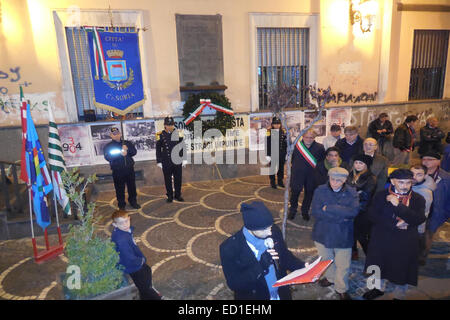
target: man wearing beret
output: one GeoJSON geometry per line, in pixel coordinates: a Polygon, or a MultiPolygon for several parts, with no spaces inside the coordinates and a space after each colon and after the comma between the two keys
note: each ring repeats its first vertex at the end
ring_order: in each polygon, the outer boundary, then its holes
{"type": "Polygon", "coordinates": [[[339,167],[335,167],[328,170],[329,182],[320,186],[315,190],[312,202],[312,216],[316,219],[312,231],[312,238],[315,243],[319,254],[325,260],[334,260],[334,263],[329,266],[323,278],[319,281],[319,285],[323,287],[331,286],[334,282],[334,288],[341,300],[351,300],[348,292],[349,286],[348,279],[350,271],[351,258],[354,235],[353,230],[354,218],[358,214],[359,204],[359,200],[358,195],[355,189],[345,184],[347,178],[349,174],[346,169],[339,167]]]}
{"type": "Polygon", "coordinates": [[[396,169],[390,176],[391,184],[388,190],[378,192],[374,197],[368,212],[368,216],[372,224],[371,234],[365,266],[366,272],[371,273],[378,268],[382,280],[380,285],[365,293],[363,297],[368,300],[374,299],[382,295],[387,281],[389,281],[395,286],[394,295],[396,299],[404,298],[408,285],[417,286],[418,276],[419,238],[418,226],[426,220],[425,213],[425,199],[420,195],[412,190],[413,174],[409,169],[396,169]]]}
{"type": "Polygon", "coordinates": [[[438,152],[430,151],[421,155],[422,163],[427,169],[427,174],[432,177],[434,181],[435,181],[437,185],[443,179],[450,179],[450,173],[447,172],[441,168],[440,169],[440,164],[441,156],[438,152]]]}
{"type": "Polygon", "coordinates": [[[175,199],[181,202],[185,200],[181,197],[182,174],[182,168],[186,166],[187,162],[187,156],[181,130],[174,130],[175,123],[173,117],[166,117],[164,120],[164,129],[156,134],[156,154],[157,166],[163,170],[165,185],[166,188],[167,202],[171,203],[174,197],[173,190],[175,188],[175,199]],[[172,153],[173,150],[177,145],[181,147],[178,150],[178,159],[173,158],[172,153]],[[172,176],[174,182],[172,185],[172,176]]]}
{"type": "Polygon", "coordinates": [[[119,209],[124,210],[126,205],[125,198],[125,184],[127,187],[129,205],[135,209],[139,209],[140,206],[137,202],[137,196],[135,180],[134,161],[132,157],[136,155],[137,151],[132,142],[123,139],[120,130],[115,127],[111,127],[110,134],[112,141],[107,144],[104,149],[104,158],[109,162],[111,167],[118,205],[119,209]]]}
{"type": "Polygon", "coordinates": [[[272,285],[287,274],[287,270],[293,271],[304,267],[304,263],[293,255],[287,248],[280,230],[274,223],[271,213],[262,202],[256,201],[250,204],[242,203],[241,210],[244,227],[220,245],[220,257],[224,275],[228,286],[233,291],[236,300],[291,300],[291,294],[288,286],[273,288],[272,285]]]}
{"type": "Polygon", "coordinates": [[[283,178],[284,180],[284,167],[286,158],[287,148],[287,143],[286,130],[283,128],[281,128],[281,120],[277,117],[273,117],[272,122],[271,129],[267,129],[267,160],[272,162],[272,156],[277,157],[278,161],[274,174],[269,175],[271,187],[277,190],[277,185],[275,179],[275,173],[277,174],[278,186],[284,187],[283,178]],[[276,130],[278,138],[278,143],[273,144],[278,147],[276,150],[272,150],[272,138],[276,130]],[[275,156],[275,152],[279,154],[275,156]]]}

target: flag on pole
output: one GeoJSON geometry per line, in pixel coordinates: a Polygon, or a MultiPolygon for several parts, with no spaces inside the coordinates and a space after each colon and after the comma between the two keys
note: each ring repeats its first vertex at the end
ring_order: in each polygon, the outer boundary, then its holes
{"type": "Polygon", "coordinates": [[[31,193],[33,205],[33,210],[35,214],[38,225],[45,230],[51,222],[47,202],[46,196],[53,188],[47,168],[46,163],[38,135],[31,116],[30,105],[27,103],[27,112],[26,117],[27,121],[26,142],[26,169],[31,185],[31,193]]]}
{"type": "Polygon", "coordinates": [[[23,91],[22,87],[20,87],[20,97],[21,105],[20,112],[21,116],[22,132],[22,145],[21,162],[21,166],[20,179],[26,183],[28,183],[27,167],[26,160],[26,145],[27,117],[27,104],[24,98],[23,91]]]}
{"type": "Polygon", "coordinates": [[[59,132],[56,124],[54,118],[51,105],[48,106],[49,116],[49,128],[48,151],[48,158],[51,176],[54,192],[59,203],[63,209],[66,215],[71,215],[70,203],[66,191],[62,182],[61,176],[61,172],[65,171],[66,169],[63,153],[61,145],[61,141],[59,136],[59,132]]]}

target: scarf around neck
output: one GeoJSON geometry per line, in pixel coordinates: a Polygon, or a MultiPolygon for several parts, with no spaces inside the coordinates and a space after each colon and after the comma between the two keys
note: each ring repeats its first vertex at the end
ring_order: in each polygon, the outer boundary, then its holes
{"type": "MultiPolygon", "coordinates": [[[[256,256],[257,260],[260,261],[262,255],[267,249],[263,239],[258,238],[251,234],[247,228],[243,227],[243,233],[246,241],[253,245],[258,252],[256,256]]],[[[278,288],[273,288],[272,286],[277,280],[275,268],[273,264],[269,266],[269,271],[267,275],[265,275],[265,280],[270,294],[271,300],[279,300],[278,292],[278,288]]]]}
{"type": "Polygon", "coordinates": [[[391,184],[389,187],[389,194],[395,195],[400,201],[402,204],[408,207],[411,198],[412,192],[412,190],[405,194],[401,194],[394,192],[391,184]]]}

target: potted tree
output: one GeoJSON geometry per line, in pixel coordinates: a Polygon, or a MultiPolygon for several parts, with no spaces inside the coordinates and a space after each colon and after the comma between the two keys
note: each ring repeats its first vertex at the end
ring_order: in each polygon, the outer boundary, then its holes
{"type": "Polygon", "coordinates": [[[116,251],[114,243],[109,239],[98,236],[96,224],[99,220],[94,217],[95,203],[91,202],[87,203],[85,196],[88,185],[97,181],[96,174],[90,176],[86,179],[79,176],[78,167],[69,171],[63,171],[62,176],[63,184],[71,201],[75,206],[81,223],[71,226],[66,240],[65,253],[68,260],[68,271],[73,270],[63,275],[63,290],[65,299],[110,299],[131,298],[138,293],[134,285],[129,285],[129,281],[122,272],[123,268],[119,263],[119,255],[116,251]]]}

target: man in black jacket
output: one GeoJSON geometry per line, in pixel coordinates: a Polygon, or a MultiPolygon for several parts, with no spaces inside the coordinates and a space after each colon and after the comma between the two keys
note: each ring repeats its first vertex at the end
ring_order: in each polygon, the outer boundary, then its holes
{"type": "Polygon", "coordinates": [[[164,120],[164,129],[156,134],[156,154],[157,166],[160,167],[163,171],[167,197],[167,202],[171,203],[174,197],[173,192],[173,185],[175,189],[175,199],[181,202],[185,200],[181,197],[182,174],[182,167],[185,167],[187,163],[187,151],[183,139],[182,132],[178,130],[174,132],[174,127],[175,123],[173,117],[166,117],[164,120]],[[174,152],[178,152],[178,159],[175,159],[172,155],[172,151],[176,146],[177,148],[174,152]],[[174,181],[172,186],[172,175],[174,181]]]}
{"type": "MultiPolygon", "coordinates": [[[[278,165],[276,165],[278,184],[279,187],[284,187],[283,178],[284,180],[284,168],[287,149],[286,130],[283,128],[281,128],[281,120],[277,117],[273,117],[271,129],[267,129],[267,161],[273,161],[277,157],[278,161],[278,165]],[[278,143],[274,143],[274,146],[278,146],[276,150],[272,150],[272,137],[276,135],[273,134],[276,133],[278,137],[278,143]],[[276,151],[279,155],[274,155],[276,151]]],[[[277,185],[275,179],[275,173],[269,176],[270,182],[272,188],[277,189],[277,185]]]]}
{"type": "Polygon", "coordinates": [[[394,131],[392,124],[388,119],[388,115],[385,113],[381,113],[378,118],[373,121],[369,124],[368,131],[371,137],[375,139],[378,143],[381,152],[383,152],[384,143],[394,131]]]}
{"type": "Polygon", "coordinates": [[[288,249],[283,239],[281,231],[274,223],[272,214],[262,202],[256,201],[250,204],[242,203],[241,209],[244,227],[220,245],[220,255],[222,268],[228,287],[233,291],[236,300],[291,300],[291,294],[288,286],[273,288],[272,285],[278,280],[285,276],[287,270],[293,271],[304,267],[304,263],[293,255],[288,249]]]}
{"type": "Polygon", "coordinates": [[[292,159],[292,172],[290,186],[291,184],[290,206],[288,219],[294,220],[298,206],[298,199],[303,187],[304,189],[304,196],[301,208],[302,217],[306,221],[310,220],[309,212],[315,188],[317,187],[317,179],[314,171],[318,163],[324,159],[325,155],[325,151],[323,145],[315,141],[316,134],[314,130],[311,129],[304,134],[301,140],[299,140],[294,148],[292,159]]]}
{"type": "Polygon", "coordinates": [[[126,205],[125,198],[125,184],[127,185],[128,197],[128,201],[131,206],[136,209],[139,209],[140,207],[136,200],[137,196],[135,180],[134,161],[132,157],[136,155],[137,151],[132,142],[123,139],[120,130],[113,126],[110,130],[110,136],[112,141],[107,144],[104,149],[104,157],[110,164],[111,169],[113,173],[113,178],[119,209],[124,210],[126,205]]]}
{"type": "Polygon", "coordinates": [[[348,126],[344,128],[344,133],[345,137],[337,141],[335,145],[340,151],[340,155],[343,161],[350,163],[352,158],[354,155],[362,153],[363,149],[363,142],[362,138],[358,135],[358,129],[354,126],[348,126]]]}
{"type": "Polygon", "coordinates": [[[427,119],[427,123],[424,127],[420,129],[420,141],[418,153],[421,155],[423,155],[428,152],[432,152],[443,153],[443,145],[441,140],[445,137],[445,133],[437,127],[439,123],[437,117],[431,117],[427,119]]]}
{"type": "Polygon", "coordinates": [[[394,135],[393,141],[394,153],[394,158],[391,165],[409,164],[410,154],[414,150],[415,144],[415,126],[418,120],[417,116],[411,115],[406,117],[405,122],[396,129],[394,135]]]}

